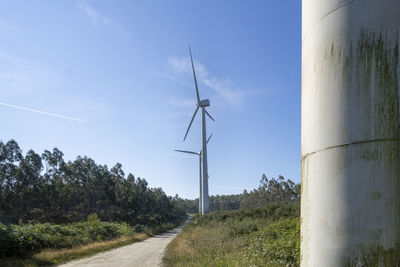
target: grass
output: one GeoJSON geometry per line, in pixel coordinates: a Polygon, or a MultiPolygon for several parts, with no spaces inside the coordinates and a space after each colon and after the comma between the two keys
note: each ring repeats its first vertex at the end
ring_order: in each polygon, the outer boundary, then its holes
{"type": "Polygon", "coordinates": [[[204,216],[196,216],[193,220],[168,246],[164,262],[166,266],[299,266],[299,258],[300,227],[299,218],[299,203],[272,204],[264,208],[212,213],[204,216]]]}
{"type": "Polygon", "coordinates": [[[142,241],[149,237],[149,235],[145,233],[140,233],[130,236],[123,236],[113,240],[107,241],[102,241],[94,242],[90,244],[67,249],[47,249],[30,257],[24,258],[12,258],[0,259],[0,266],[22,266],[26,267],[37,266],[48,266],[55,265],[67,262],[81,258],[90,256],[104,251],[142,241]]]}

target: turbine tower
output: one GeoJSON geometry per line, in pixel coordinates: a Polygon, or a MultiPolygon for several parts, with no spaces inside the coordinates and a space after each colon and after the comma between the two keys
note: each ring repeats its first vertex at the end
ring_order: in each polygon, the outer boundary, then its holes
{"type": "Polygon", "coordinates": [[[215,121],[209,113],[207,112],[206,107],[210,106],[210,102],[209,99],[200,100],[199,91],[193,62],[191,50],[189,45],[189,49],[193,74],[196,92],[197,102],[197,106],[194,113],[187,130],[183,141],[185,141],[191,126],[196,115],[200,107],[202,111],[202,143],[201,166],[202,172],[201,187],[202,209],[201,214],[207,213],[209,209],[208,194],[208,172],[207,155],[206,118],[206,114],[211,120],[215,121]]]}
{"type": "Polygon", "coordinates": [[[400,266],[400,90],[400,55],[399,51],[400,35],[400,0],[365,0],[361,1],[335,0],[302,0],[302,99],[301,174],[301,266],[322,266],[326,267],[347,266],[400,266]]]}
{"type": "MultiPolygon", "coordinates": [[[[202,156],[202,151],[198,152],[189,151],[183,150],[176,150],[174,151],[185,153],[197,155],[199,158],[199,214],[202,214],[202,198],[203,200],[202,193],[202,159],[201,154],[202,156]]],[[[212,133],[206,142],[207,145],[212,136],[212,133]]]]}

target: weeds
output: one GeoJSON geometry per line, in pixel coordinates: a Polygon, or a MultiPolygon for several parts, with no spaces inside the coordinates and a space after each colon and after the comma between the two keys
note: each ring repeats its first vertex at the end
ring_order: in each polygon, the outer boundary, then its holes
{"type": "Polygon", "coordinates": [[[298,203],[272,204],[262,208],[213,213],[205,216],[195,216],[192,222],[169,244],[164,262],[168,266],[298,266],[300,246],[299,205],[298,203]]]}

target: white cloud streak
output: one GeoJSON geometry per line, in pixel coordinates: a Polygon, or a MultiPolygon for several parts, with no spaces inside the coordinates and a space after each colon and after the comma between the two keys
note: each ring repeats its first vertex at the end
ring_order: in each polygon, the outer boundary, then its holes
{"type": "Polygon", "coordinates": [[[0,59],[4,59],[5,60],[14,62],[19,63],[33,63],[33,62],[11,55],[7,53],[0,52],[0,59]]]}
{"type": "MultiPolygon", "coordinates": [[[[232,88],[234,87],[230,79],[220,79],[210,74],[205,65],[204,65],[196,61],[194,63],[195,67],[196,75],[199,81],[207,86],[213,90],[226,100],[231,103],[236,103],[243,94],[242,92],[232,88]]],[[[168,63],[176,73],[192,73],[190,58],[186,57],[180,57],[182,58],[174,57],[168,58],[168,63]]]]}
{"type": "Polygon", "coordinates": [[[0,102],[0,105],[13,108],[27,111],[37,113],[44,115],[55,117],[78,122],[84,122],[83,120],[66,116],[54,113],[47,112],[39,110],[29,108],[15,105],[4,103],[0,102]]]}
{"type": "Polygon", "coordinates": [[[132,34],[128,31],[126,30],[124,26],[114,21],[108,17],[103,15],[88,4],[84,2],[78,2],[76,5],[78,9],[79,9],[85,12],[90,19],[96,24],[101,24],[107,27],[112,28],[118,32],[120,34],[125,37],[130,39],[132,38],[132,34]]]}

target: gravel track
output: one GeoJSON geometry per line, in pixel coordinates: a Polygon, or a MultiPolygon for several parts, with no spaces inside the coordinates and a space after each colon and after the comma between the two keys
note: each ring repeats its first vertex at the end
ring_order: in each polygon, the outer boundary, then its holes
{"type": "Polygon", "coordinates": [[[181,226],[170,231],[153,237],[140,242],[96,254],[96,255],[86,258],[70,262],[66,264],[60,265],[60,267],[99,267],[97,266],[104,267],[108,266],[117,267],[126,267],[130,266],[134,267],[161,266],[166,247],[169,243],[181,230],[184,226],[181,226]]]}

